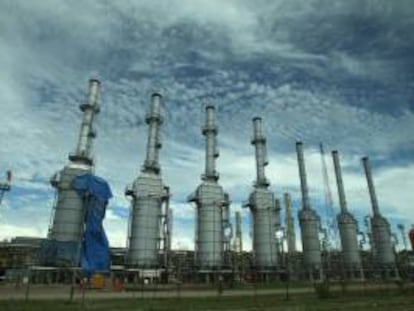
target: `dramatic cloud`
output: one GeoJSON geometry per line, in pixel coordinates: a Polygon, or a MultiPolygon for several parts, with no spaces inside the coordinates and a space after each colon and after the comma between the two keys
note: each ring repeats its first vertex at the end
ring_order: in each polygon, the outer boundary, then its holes
{"type": "MultiPolygon", "coordinates": [[[[105,223],[112,246],[125,245],[129,204],[123,193],[126,186],[138,175],[145,156],[146,133],[145,116],[152,91],[163,93],[165,120],[160,160],[165,183],[171,187],[174,213],[174,247],[193,248],[194,230],[194,207],[185,201],[199,184],[204,165],[204,143],[200,128],[203,121],[204,106],[210,102],[217,106],[220,130],[218,139],[221,155],[217,162],[221,183],[230,194],[233,202],[232,211],[243,210],[245,247],[250,248],[248,211],[240,207],[247,198],[255,178],[253,149],[250,144],[252,116],[262,116],[268,141],[269,165],[266,172],[278,197],[288,190],[293,195],[295,212],[300,206],[299,183],[294,149],[296,140],[304,140],[312,202],[322,216],[327,215],[318,143],[323,141],[327,150],[340,150],[349,205],[363,227],[362,218],[371,211],[360,159],[364,154],[371,157],[377,191],[382,211],[394,225],[402,222],[408,227],[414,220],[414,215],[407,203],[414,201],[414,135],[414,36],[414,7],[409,0],[392,1],[378,0],[356,1],[299,0],[221,1],[166,0],[154,5],[153,1],[19,1],[5,0],[0,5],[0,133],[2,140],[0,151],[0,170],[14,170],[15,183],[0,209],[0,239],[18,235],[46,236],[54,195],[53,190],[48,184],[49,177],[66,163],[67,154],[75,148],[81,116],[78,105],[84,101],[88,77],[96,77],[102,81],[101,111],[97,128],[98,136],[95,143],[96,173],[110,181],[115,196],[110,205],[105,223]]],[[[338,209],[331,159],[327,157],[331,189],[338,209]]]]}

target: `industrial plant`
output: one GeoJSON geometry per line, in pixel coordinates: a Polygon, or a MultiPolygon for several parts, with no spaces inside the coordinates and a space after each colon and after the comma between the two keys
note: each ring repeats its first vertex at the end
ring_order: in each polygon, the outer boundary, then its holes
{"type": "MultiPolygon", "coordinates": [[[[296,150],[299,181],[297,191],[271,188],[265,172],[268,160],[264,120],[260,117],[253,117],[251,144],[254,148],[256,176],[251,193],[245,195],[248,199],[242,204],[243,210],[233,210],[230,194],[219,184],[227,178],[219,175],[216,165],[218,157],[218,108],[212,104],[205,105],[205,121],[201,128],[205,144],[205,169],[198,187],[187,197],[187,204],[195,208],[194,250],[179,250],[172,247],[173,227],[173,212],[169,201],[174,192],[174,185],[166,186],[161,173],[161,126],[166,122],[163,96],[157,92],[151,95],[146,114],[147,134],[145,161],[132,184],[126,187],[125,195],[130,201],[126,248],[110,248],[103,225],[107,205],[112,197],[109,181],[95,175],[93,144],[96,133],[94,129],[99,109],[100,81],[91,79],[87,99],[80,107],[83,114],[76,150],[69,154],[69,162],[49,180],[55,192],[55,201],[51,210],[51,220],[47,236],[37,238],[17,237],[11,241],[0,243],[0,259],[2,278],[13,280],[26,278],[29,283],[75,283],[84,277],[95,280],[95,286],[100,288],[97,275],[111,284],[194,284],[230,284],[256,282],[287,282],[291,280],[310,282],[340,281],[393,280],[410,279],[414,277],[413,252],[408,250],[406,239],[408,235],[403,225],[398,226],[404,245],[404,251],[397,252],[395,236],[387,219],[381,214],[368,157],[362,157],[362,167],[366,177],[373,213],[366,217],[366,231],[353,213],[357,209],[348,207],[338,150],[331,151],[339,201],[336,218],[331,216],[327,224],[323,222],[309,186],[305,162],[304,144],[300,141],[296,142],[296,150]],[[244,221],[251,224],[251,252],[243,239],[244,221]],[[327,227],[331,223],[338,227],[339,237],[337,245],[327,227]]],[[[0,183],[0,201],[11,188],[11,172],[7,173],[7,182],[0,183]]],[[[409,239],[414,242],[413,230],[409,239]]],[[[324,168],[326,180],[327,169],[325,164],[324,168]]]]}

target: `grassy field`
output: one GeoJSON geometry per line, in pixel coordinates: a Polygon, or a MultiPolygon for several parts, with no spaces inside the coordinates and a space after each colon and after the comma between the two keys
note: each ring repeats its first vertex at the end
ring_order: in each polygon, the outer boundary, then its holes
{"type": "Polygon", "coordinates": [[[405,310],[409,311],[414,310],[414,296],[412,291],[403,292],[395,290],[389,290],[385,291],[380,291],[348,294],[336,293],[328,298],[317,298],[315,294],[309,295],[291,295],[289,300],[285,300],[284,296],[267,295],[252,297],[245,296],[231,297],[192,298],[158,299],[140,299],[86,300],[83,304],[79,301],[72,302],[60,300],[40,301],[28,301],[28,302],[13,300],[0,301],[0,310],[4,311],[25,310],[41,311],[86,310],[97,310],[101,311],[112,310],[181,310],[287,310],[291,311],[312,310],[349,310],[353,311],[366,310],[374,310],[378,311],[393,310],[405,310]]]}

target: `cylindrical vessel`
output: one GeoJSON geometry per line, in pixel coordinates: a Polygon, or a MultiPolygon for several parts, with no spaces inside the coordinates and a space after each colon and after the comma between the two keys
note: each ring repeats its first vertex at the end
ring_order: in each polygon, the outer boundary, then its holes
{"type": "Polygon", "coordinates": [[[357,236],[358,230],[357,222],[353,216],[348,212],[341,170],[340,162],[338,153],[335,149],[332,153],[338,191],[341,213],[337,217],[339,231],[340,235],[344,265],[347,270],[360,270],[361,262],[359,249],[357,236]]]}
{"type": "Polygon", "coordinates": [[[251,194],[250,199],[253,227],[253,244],[254,264],[256,269],[260,272],[262,272],[275,269],[277,264],[277,248],[276,231],[274,207],[274,198],[273,193],[266,189],[258,188],[251,194]]]}
{"type": "Polygon", "coordinates": [[[83,233],[84,225],[84,203],[82,199],[72,187],[72,182],[75,177],[83,174],[90,173],[90,169],[83,169],[66,166],[63,170],[55,175],[51,180],[52,184],[57,188],[57,200],[51,230],[50,228],[49,238],[59,241],[70,242],[80,242],[83,233]]]}
{"type": "Polygon", "coordinates": [[[196,192],[197,215],[196,236],[196,264],[199,270],[207,269],[208,270],[219,268],[223,265],[223,210],[222,212],[224,196],[222,188],[217,183],[205,181],[199,187],[196,192]]]}
{"type": "Polygon", "coordinates": [[[161,206],[162,203],[161,196],[155,197],[141,195],[133,200],[133,211],[131,221],[130,237],[127,258],[127,265],[142,268],[156,268],[159,264],[158,259],[158,255],[160,239],[160,228],[161,206]]]}
{"type": "Polygon", "coordinates": [[[321,257],[319,237],[318,238],[319,230],[319,218],[316,214],[314,210],[310,209],[303,209],[298,212],[301,231],[303,253],[305,266],[308,270],[315,269],[322,269],[321,261],[321,257]]]}
{"type": "Polygon", "coordinates": [[[371,223],[372,237],[374,241],[375,253],[379,264],[384,267],[393,267],[395,264],[395,256],[391,239],[391,232],[389,224],[387,220],[383,217],[379,215],[374,215],[371,219],[371,223]]]}
{"type": "Polygon", "coordinates": [[[340,236],[341,242],[344,265],[347,270],[352,270],[350,269],[358,270],[360,269],[361,263],[360,255],[357,237],[358,231],[357,223],[354,217],[350,214],[346,212],[341,212],[337,217],[340,236]]]}

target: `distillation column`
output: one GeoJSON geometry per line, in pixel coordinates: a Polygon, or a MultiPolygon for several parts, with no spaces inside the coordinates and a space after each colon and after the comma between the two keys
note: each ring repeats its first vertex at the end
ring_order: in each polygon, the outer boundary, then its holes
{"type": "Polygon", "coordinates": [[[334,150],[332,153],[334,167],[337,184],[340,207],[341,210],[337,217],[342,249],[342,256],[345,274],[347,278],[362,278],[362,267],[357,235],[358,235],[358,225],[356,220],[352,214],[348,211],[344,188],[338,151],[334,150]]]}
{"type": "Polygon", "coordinates": [[[253,120],[253,138],[251,142],[255,147],[256,161],[256,168],[257,178],[254,185],[255,189],[250,195],[248,201],[244,206],[250,208],[252,218],[253,230],[253,255],[254,267],[257,272],[264,274],[275,271],[277,264],[277,245],[276,234],[277,220],[275,215],[277,214],[274,194],[268,188],[270,184],[265,175],[265,167],[268,163],[266,151],[266,140],[262,130],[262,119],[256,116],[253,120]]]}
{"type": "Polygon", "coordinates": [[[228,240],[225,231],[229,226],[229,197],[218,183],[219,175],[216,171],[216,164],[215,162],[219,155],[217,147],[217,137],[218,129],[216,125],[216,114],[214,106],[210,105],[206,107],[206,118],[202,133],[205,137],[205,172],[202,176],[202,182],[198,187],[195,192],[188,197],[188,201],[196,204],[195,264],[199,272],[208,274],[223,268],[224,264],[224,250],[228,248],[228,240]]]}
{"type": "Polygon", "coordinates": [[[321,251],[320,249],[319,232],[320,219],[315,210],[311,208],[307,183],[306,171],[303,153],[303,146],[302,142],[297,142],[296,147],[298,162],[300,182],[301,182],[302,204],[302,208],[298,213],[301,232],[304,262],[304,266],[307,274],[311,280],[316,279],[321,279],[323,274],[322,270],[321,251]]]}
{"type": "Polygon", "coordinates": [[[362,161],[367,181],[373,213],[371,220],[371,232],[373,241],[372,246],[376,265],[383,277],[397,276],[395,255],[391,238],[391,233],[390,226],[386,218],[381,215],[379,208],[370,166],[368,157],[363,157],[362,161]]]}
{"type": "Polygon", "coordinates": [[[155,92],[151,97],[151,105],[150,112],[147,114],[146,121],[149,127],[147,144],[146,157],[141,173],[131,186],[126,188],[125,195],[131,198],[131,209],[129,224],[128,241],[126,259],[126,265],[130,268],[155,268],[159,267],[159,256],[161,245],[160,241],[163,240],[161,229],[162,221],[169,215],[163,215],[163,205],[167,200],[169,196],[169,188],[163,185],[159,163],[159,150],[162,146],[160,139],[160,129],[163,119],[161,114],[162,96],[155,92]]]}
{"type": "MultiPolygon", "coordinates": [[[[99,106],[98,102],[100,87],[100,81],[92,79],[89,82],[89,92],[86,103],[79,106],[83,114],[83,118],[76,151],[69,155],[69,163],[60,171],[52,176],[50,183],[56,190],[56,203],[52,217],[52,223],[49,229],[49,239],[59,242],[70,242],[74,245],[70,246],[73,252],[76,252],[80,243],[84,228],[84,204],[82,199],[72,187],[72,182],[75,177],[88,173],[92,173],[94,169],[94,164],[92,154],[92,146],[93,140],[96,136],[93,126],[96,116],[99,112],[99,106]]],[[[72,254],[72,259],[76,260],[76,254],[72,254]]]]}

